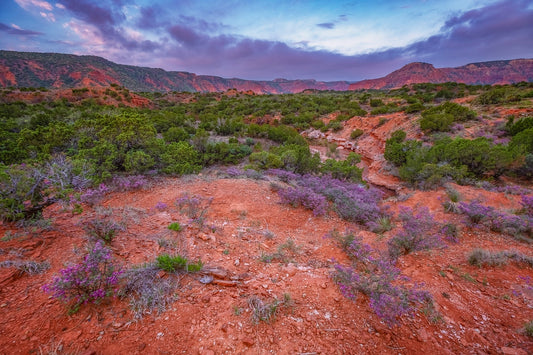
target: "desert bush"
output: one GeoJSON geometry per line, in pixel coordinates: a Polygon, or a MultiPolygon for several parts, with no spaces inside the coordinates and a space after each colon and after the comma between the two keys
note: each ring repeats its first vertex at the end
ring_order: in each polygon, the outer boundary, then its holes
{"type": "Polygon", "coordinates": [[[350,135],[350,138],[354,140],[358,138],[365,133],[364,132],[364,131],[360,129],[356,129],[352,131],[350,135]]]}
{"type": "Polygon", "coordinates": [[[199,260],[195,263],[190,262],[187,258],[179,255],[172,256],[168,254],[162,254],[156,258],[157,267],[162,270],[166,271],[170,273],[175,272],[181,270],[188,272],[196,272],[201,270],[204,264],[199,260]]]}
{"type": "Polygon", "coordinates": [[[277,190],[281,200],[281,203],[290,204],[294,207],[302,206],[311,210],[312,210],[314,215],[318,216],[326,214],[328,205],[326,198],[322,195],[315,193],[312,189],[299,187],[300,188],[287,187],[289,188],[277,190]]]}
{"type": "Polygon", "coordinates": [[[523,194],[525,195],[521,195],[521,204],[525,213],[531,217],[533,217],[533,195],[527,195],[523,194]]]}
{"type": "Polygon", "coordinates": [[[291,298],[290,294],[286,293],[283,295],[283,299],[279,300],[276,298],[270,302],[265,302],[260,298],[256,296],[252,296],[248,298],[248,304],[251,310],[251,315],[253,323],[257,323],[261,321],[269,323],[274,322],[276,314],[280,308],[292,307],[294,303],[291,298]]]}
{"type": "Polygon", "coordinates": [[[103,242],[97,241],[93,246],[89,248],[88,252],[84,257],[82,262],[70,266],[60,271],[59,275],[54,276],[51,282],[43,286],[43,290],[47,293],[49,293],[55,298],[70,304],[70,312],[76,312],[81,305],[91,302],[97,304],[106,298],[114,294],[121,272],[120,268],[112,262],[111,250],[105,247],[103,242]]]}
{"type": "Polygon", "coordinates": [[[129,191],[142,189],[148,187],[148,180],[142,175],[129,175],[125,176],[114,176],[111,183],[112,188],[115,190],[124,192],[125,191],[129,191]]]}
{"type": "Polygon", "coordinates": [[[154,312],[158,315],[165,311],[170,305],[174,299],[172,294],[175,285],[173,279],[168,277],[163,278],[158,276],[160,269],[153,265],[144,265],[139,267],[135,267],[127,270],[121,275],[121,279],[125,282],[119,293],[122,298],[128,297],[130,301],[130,306],[134,315],[134,318],[139,319],[146,315],[154,312]]]}
{"type": "Polygon", "coordinates": [[[472,226],[485,227],[493,231],[510,235],[522,241],[531,242],[530,236],[533,236],[533,225],[531,217],[527,215],[515,215],[499,211],[490,206],[485,206],[475,201],[470,203],[462,202],[459,205],[459,211],[467,217],[472,226]]]}
{"type": "Polygon", "coordinates": [[[399,318],[404,315],[413,313],[419,305],[432,304],[432,297],[428,292],[420,289],[418,285],[410,288],[398,283],[402,278],[399,271],[391,260],[373,257],[374,252],[369,245],[362,243],[361,238],[355,238],[349,248],[348,253],[353,262],[352,266],[335,265],[335,270],[333,277],[343,295],[350,299],[355,300],[360,292],[370,297],[370,306],[377,315],[389,326],[397,324],[399,318]]]}
{"type": "Polygon", "coordinates": [[[378,218],[386,214],[379,204],[381,200],[382,194],[379,190],[366,187],[346,181],[335,179],[330,176],[323,176],[321,177],[309,175],[304,175],[297,183],[299,187],[312,189],[315,193],[325,196],[328,200],[332,202],[335,210],[340,217],[349,221],[357,222],[365,225],[371,221],[374,221],[378,218]]]}
{"type": "Polygon", "coordinates": [[[46,271],[51,267],[48,261],[41,262],[22,260],[6,260],[1,262],[0,263],[0,268],[5,267],[13,267],[20,271],[21,273],[25,273],[30,275],[34,275],[42,273],[46,271]]]}
{"type": "Polygon", "coordinates": [[[533,320],[528,322],[524,325],[525,334],[530,337],[533,337],[533,320]]]}
{"type": "Polygon", "coordinates": [[[420,121],[420,128],[425,131],[435,131],[442,132],[449,131],[454,120],[454,116],[450,114],[440,113],[435,113],[433,114],[428,114],[424,115],[420,121]]]}
{"type": "Polygon", "coordinates": [[[456,213],[460,213],[458,204],[462,198],[458,191],[452,188],[448,187],[447,189],[446,187],[446,195],[447,193],[448,200],[443,203],[443,206],[446,212],[456,213]]]}
{"type": "Polygon", "coordinates": [[[142,173],[146,171],[151,169],[155,164],[154,158],[142,150],[131,150],[126,153],[124,163],[124,168],[126,172],[133,173],[142,173]]]}
{"type": "Polygon", "coordinates": [[[406,107],[404,110],[405,113],[413,113],[423,111],[425,107],[424,106],[423,104],[419,102],[416,102],[406,107]]]}
{"type": "Polygon", "coordinates": [[[198,153],[188,142],[172,142],[166,147],[166,151],[162,154],[161,159],[164,166],[163,171],[169,174],[176,174],[180,175],[198,172],[202,168],[199,164],[199,158],[198,153]]]}
{"type": "Polygon", "coordinates": [[[528,129],[533,128],[533,116],[524,117],[519,120],[515,122],[514,120],[514,116],[511,116],[511,117],[507,122],[505,127],[508,133],[512,136],[514,136],[519,133],[523,131],[528,129]]]}
{"type": "Polygon", "coordinates": [[[400,208],[399,217],[402,222],[402,229],[388,241],[389,256],[395,258],[403,254],[407,254],[415,251],[426,250],[437,247],[441,247],[444,245],[438,233],[435,229],[436,224],[427,207],[422,207],[415,213],[411,208],[402,206],[400,208]]]}
{"type": "Polygon", "coordinates": [[[469,203],[465,202],[460,202],[458,207],[460,212],[465,215],[466,215],[471,225],[477,225],[482,223],[483,221],[488,220],[494,211],[493,207],[481,205],[479,202],[474,201],[469,203]]]}
{"type": "Polygon", "coordinates": [[[372,232],[380,234],[389,231],[393,228],[393,224],[391,219],[390,216],[381,216],[375,221],[371,221],[367,223],[367,225],[372,232]]]}
{"type": "Polygon", "coordinates": [[[91,206],[93,206],[97,204],[102,201],[105,196],[109,191],[109,188],[103,183],[101,183],[98,187],[94,188],[90,188],[80,193],[80,201],[87,204],[91,206]]]}
{"type": "Polygon", "coordinates": [[[340,180],[348,180],[354,182],[362,182],[362,170],[356,166],[361,160],[359,155],[352,152],[343,160],[328,159],[321,165],[320,171],[324,174],[330,174],[334,178],[340,180]]]}
{"type": "Polygon", "coordinates": [[[32,219],[40,216],[43,209],[58,200],[51,195],[51,190],[45,175],[37,165],[36,167],[23,164],[16,166],[0,166],[0,219],[8,221],[14,221],[24,219],[32,219]]]}
{"type": "Polygon", "coordinates": [[[458,243],[459,241],[459,230],[457,226],[455,224],[451,223],[445,223],[441,228],[439,233],[443,236],[445,240],[446,240],[453,243],[458,243]]]}
{"type": "Polygon", "coordinates": [[[190,222],[195,223],[202,227],[205,221],[208,211],[209,207],[213,200],[212,198],[204,198],[200,196],[190,195],[187,193],[183,193],[180,197],[176,199],[176,205],[180,213],[184,213],[190,218],[190,222]]]}
{"type": "Polygon", "coordinates": [[[168,227],[168,229],[174,231],[178,232],[181,231],[182,227],[181,226],[178,222],[175,222],[171,223],[168,227]]]}
{"type": "Polygon", "coordinates": [[[251,154],[249,158],[250,161],[256,169],[275,169],[283,167],[283,163],[280,156],[266,151],[262,151],[260,152],[256,152],[251,154]]]}
{"type": "Polygon", "coordinates": [[[341,233],[336,230],[332,230],[325,236],[331,238],[345,251],[348,251],[348,249],[354,240],[359,237],[354,233],[356,232],[352,231],[346,231],[345,233],[341,233]]]}
{"type": "Polygon", "coordinates": [[[524,264],[529,267],[533,267],[533,257],[530,257],[520,252],[511,250],[507,250],[496,252],[480,248],[475,248],[468,256],[468,261],[471,265],[480,267],[485,266],[499,266],[507,264],[509,260],[515,262],[519,264],[524,264]]]}
{"type": "Polygon", "coordinates": [[[113,216],[115,213],[113,209],[109,208],[97,208],[93,217],[84,217],[80,223],[85,232],[89,235],[91,239],[103,241],[105,243],[111,243],[117,232],[125,230],[124,226],[116,221],[113,216]]]}

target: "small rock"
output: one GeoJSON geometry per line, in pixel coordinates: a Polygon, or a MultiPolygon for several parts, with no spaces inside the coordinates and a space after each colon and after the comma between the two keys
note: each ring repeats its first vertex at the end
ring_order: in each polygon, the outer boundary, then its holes
{"type": "Polygon", "coordinates": [[[242,339],[242,343],[247,346],[250,347],[254,345],[255,343],[255,342],[252,338],[248,337],[246,337],[242,339]]]}
{"type": "Polygon", "coordinates": [[[327,284],[326,283],[323,283],[319,286],[323,289],[326,289],[327,288],[327,284]]]}
{"type": "Polygon", "coordinates": [[[234,281],[224,280],[214,279],[213,282],[215,284],[221,286],[231,287],[236,286],[237,283],[234,281]]]}
{"type": "Polygon", "coordinates": [[[238,259],[237,258],[234,262],[235,267],[236,266],[239,266],[240,264],[240,260],[238,259]]]}
{"type": "Polygon", "coordinates": [[[203,276],[199,279],[200,283],[204,284],[208,284],[212,282],[213,282],[213,276],[209,275],[205,275],[203,276]]]}
{"type": "Polygon", "coordinates": [[[122,327],[122,323],[117,322],[113,322],[115,323],[112,323],[112,327],[117,328],[115,329],[122,327]]]}
{"type": "Polygon", "coordinates": [[[206,295],[202,297],[201,300],[204,303],[209,303],[210,301],[210,295],[206,295]]]}
{"type": "Polygon", "coordinates": [[[221,326],[221,330],[226,333],[228,330],[228,325],[229,324],[225,323],[221,326]]]}

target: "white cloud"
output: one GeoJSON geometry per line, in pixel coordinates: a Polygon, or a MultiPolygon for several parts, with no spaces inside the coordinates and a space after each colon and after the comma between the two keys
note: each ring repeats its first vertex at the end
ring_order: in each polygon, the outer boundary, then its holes
{"type": "Polygon", "coordinates": [[[40,8],[45,10],[52,11],[53,7],[51,4],[46,1],[42,0],[15,0],[16,3],[20,6],[26,10],[28,10],[34,7],[40,8]]]}
{"type": "Polygon", "coordinates": [[[40,12],[40,15],[44,18],[52,22],[55,22],[56,20],[54,14],[50,12],[51,13],[40,12]]]}
{"type": "Polygon", "coordinates": [[[83,46],[93,48],[102,46],[106,43],[100,32],[96,27],[83,23],[73,20],[63,25],[64,28],[70,30],[83,40],[83,46]]]}
{"type": "Polygon", "coordinates": [[[15,24],[11,24],[12,27],[16,29],[20,30],[23,29],[19,26],[15,24]]]}
{"type": "Polygon", "coordinates": [[[55,6],[60,9],[65,9],[65,6],[64,5],[60,3],[56,3],[55,6]]]}

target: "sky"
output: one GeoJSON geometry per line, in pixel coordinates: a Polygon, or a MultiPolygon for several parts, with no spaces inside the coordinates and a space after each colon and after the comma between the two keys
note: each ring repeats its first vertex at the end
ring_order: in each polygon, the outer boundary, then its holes
{"type": "Polygon", "coordinates": [[[272,80],[277,78],[355,81],[383,76],[411,62],[427,62],[439,67],[455,67],[474,62],[533,57],[533,0],[362,0],[358,1],[322,0],[94,0],[0,0],[0,49],[17,51],[50,52],[100,56],[116,63],[191,72],[197,74],[256,80],[272,80]]]}

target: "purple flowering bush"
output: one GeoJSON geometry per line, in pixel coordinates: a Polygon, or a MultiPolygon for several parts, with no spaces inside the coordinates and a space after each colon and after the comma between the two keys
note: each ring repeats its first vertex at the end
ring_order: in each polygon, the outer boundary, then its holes
{"type": "Polygon", "coordinates": [[[54,277],[50,283],[43,286],[43,290],[47,293],[50,293],[53,297],[71,305],[70,312],[76,312],[81,305],[89,303],[99,304],[104,299],[114,294],[121,272],[120,268],[112,262],[111,250],[105,246],[101,241],[97,241],[84,257],[81,263],[71,265],[64,269],[60,270],[59,274],[54,277]]]}
{"type": "Polygon", "coordinates": [[[462,201],[459,206],[459,211],[463,214],[467,216],[468,220],[472,226],[484,227],[496,232],[507,234],[524,241],[532,242],[528,237],[533,236],[533,219],[528,210],[528,203],[532,203],[527,196],[523,194],[522,199],[522,205],[527,214],[521,215],[511,214],[499,211],[492,207],[482,205],[477,202],[466,203],[462,201]]]}
{"type": "Polygon", "coordinates": [[[229,177],[234,178],[244,175],[244,171],[242,169],[235,167],[230,167],[226,169],[226,173],[227,173],[229,177]]]}
{"type": "Polygon", "coordinates": [[[526,215],[533,217],[533,195],[525,195],[525,194],[521,196],[521,204],[526,215]]]}
{"type": "Polygon", "coordinates": [[[190,222],[198,224],[202,228],[206,219],[207,214],[209,207],[213,200],[213,198],[205,198],[200,196],[190,195],[188,193],[184,193],[178,198],[177,198],[175,203],[177,207],[180,212],[186,214],[190,218],[190,222]]]}
{"type": "Polygon", "coordinates": [[[480,203],[474,201],[469,203],[465,202],[460,202],[458,207],[459,211],[467,217],[469,221],[472,225],[478,225],[484,222],[495,212],[493,207],[481,205],[480,203]]]}
{"type": "Polygon", "coordinates": [[[310,188],[298,188],[288,187],[290,188],[282,189],[278,190],[278,194],[281,198],[281,202],[286,204],[290,204],[294,207],[302,206],[313,211],[313,214],[316,216],[325,215],[327,211],[328,203],[324,196],[316,193],[310,188]]]}
{"type": "Polygon", "coordinates": [[[333,277],[343,295],[354,301],[359,293],[369,296],[371,309],[389,326],[395,325],[400,317],[407,314],[411,314],[416,311],[417,305],[432,304],[432,296],[426,291],[420,289],[420,285],[416,284],[411,288],[399,283],[401,281],[408,281],[406,277],[401,276],[399,269],[394,266],[394,261],[387,258],[373,256],[374,252],[369,245],[362,243],[362,239],[357,235],[348,248],[348,254],[353,262],[352,266],[335,265],[335,270],[333,277]]]}
{"type": "MultiPolygon", "coordinates": [[[[284,177],[284,175],[274,171],[274,175],[279,175],[292,181],[294,186],[288,191],[284,190],[279,197],[287,195],[294,197],[289,199],[282,197],[282,202],[287,203],[291,203],[300,196],[308,196],[310,205],[319,205],[318,214],[322,213],[322,208],[326,206],[324,201],[316,195],[321,195],[327,200],[331,202],[334,209],[340,217],[346,220],[359,223],[366,226],[382,217],[387,216],[386,212],[380,205],[382,194],[379,190],[372,188],[368,188],[362,185],[336,179],[326,175],[322,176],[306,175],[297,177],[297,179],[295,174],[284,177]]],[[[303,203],[299,202],[299,204],[304,205],[303,203]]]]}
{"type": "Polygon", "coordinates": [[[437,224],[434,220],[427,207],[421,208],[415,213],[410,207],[400,206],[399,218],[402,222],[402,227],[400,231],[388,241],[389,255],[395,258],[403,254],[407,254],[414,251],[427,250],[432,248],[445,246],[439,234],[436,230],[437,224]]]}
{"type": "Polygon", "coordinates": [[[106,185],[102,183],[97,188],[93,189],[88,189],[83,192],[80,196],[80,201],[87,204],[92,206],[95,205],[100,202],[109,191],[109,189],[106,185]]]}
{"type": "Polygon", "coordinates": [[[112,184],[117,191],[125,191],[136,190],[144,188],[148,185],[147,179],[142,175],[131,175],[129,176],[115,176],[112,181],[112,184]]]}

